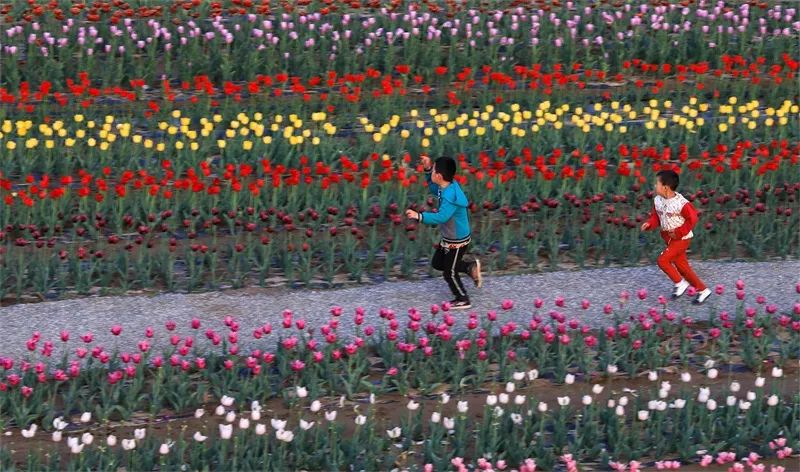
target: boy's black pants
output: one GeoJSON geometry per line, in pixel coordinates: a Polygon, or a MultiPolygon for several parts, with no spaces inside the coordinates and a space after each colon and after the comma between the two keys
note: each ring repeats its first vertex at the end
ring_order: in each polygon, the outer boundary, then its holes
{"type": "Polygon", "coordinates": [[[432,267],[443,272],[443,276],[456,300],[461,301],[468,301],[469,298],[459,276],[459,273],[469,274],[471,267],[471,263],[467,263],[462,260],[463,256],[468,250],[469,244],[462,247],[450,249],[439,247],[434,254],[432,260],[432,267]]]}

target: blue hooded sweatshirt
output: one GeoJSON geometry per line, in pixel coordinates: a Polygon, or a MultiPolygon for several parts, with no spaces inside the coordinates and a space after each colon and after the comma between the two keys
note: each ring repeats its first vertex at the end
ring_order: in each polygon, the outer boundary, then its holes
{"type": "Polygon", "coordinates": [[[443,189],[431,181],[431,172],[427,172],[426,177],[428,186],[432,194],[439,198],[439,207],[437,212],[425,212],[420,214],[422,223],[432,225],[439,225],[442,241],[447,244],[460,245],[469,243],[471,234],[468,212],[469,201],[458,183],[453,181],[443,189]]]}

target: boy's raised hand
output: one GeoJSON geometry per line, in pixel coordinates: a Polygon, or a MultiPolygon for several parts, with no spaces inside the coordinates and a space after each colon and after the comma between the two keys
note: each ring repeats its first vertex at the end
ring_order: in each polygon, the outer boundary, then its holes
{"type": "Polygon", "coordinates": [[[430,170],[432,165],[431,159],[429,156],[425,155],[421,155],[420,157],[420,161],[426,171],[430,170]]]}

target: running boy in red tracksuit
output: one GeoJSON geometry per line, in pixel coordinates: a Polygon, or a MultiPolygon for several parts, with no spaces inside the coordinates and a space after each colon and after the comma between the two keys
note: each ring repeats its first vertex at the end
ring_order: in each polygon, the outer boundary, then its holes
{"type": "Polygon", "coordinates": [[[698,214],[692,204],[682,195],[676,192],[679,182],[679,177],[676,172],[669,170],[659,171],[656,178],[654,205],[650,218],[640,226],[642,231],[654,229],[660,225],[662,237],[667,245],[666,249],[661,253],[657,260],[659,266],[675,284],[672,299],[680,297],[691,284],[698,292],[693,304],[702,304],[712,293],[690,267],[686,254],[686,251],[690,244],[693,234],[692,230],[698,221],[698,214]]]}

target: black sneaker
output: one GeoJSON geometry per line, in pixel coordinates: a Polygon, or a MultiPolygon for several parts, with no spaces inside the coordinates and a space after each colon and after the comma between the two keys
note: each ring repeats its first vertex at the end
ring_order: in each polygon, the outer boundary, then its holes
{"type": "Polygon", "coordinates": [[[450,309],[453,310],[461,310],[473,308],[469,300],[452,300],[450,303],[450,309]]]}
{"type": "Polygon", "coordinates": [[[480,261],[477,257],[473,264],[472,268],[470,272],[470,276],[474,283],[476,288],[481,288],[482,284],[482,280],[481,265],[480,261]]]}

